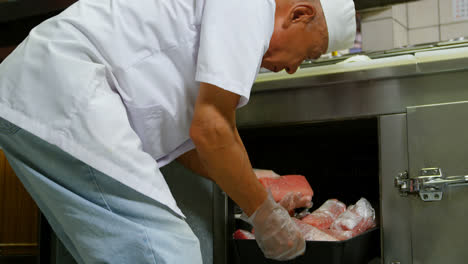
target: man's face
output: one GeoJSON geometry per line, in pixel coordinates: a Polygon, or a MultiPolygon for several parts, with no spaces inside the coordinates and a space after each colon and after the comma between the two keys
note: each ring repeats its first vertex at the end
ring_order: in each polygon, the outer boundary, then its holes
{"type": "Polygon", "coordinates": [[[278,72],[284,69],[290,74],[294,73],[303,61],[307,59],[317,59],[322,55],[323,49],[319,48],[322,41],[310,44],[310,38],[304,37],[305,32],[294,34],[289,34],[289,32],[284,32],[284,34],[273,34],[272,38],[270,42],[269,48],[263,57],[262,63],[262,67],[275,72],[278,72]],[[286,36],[290,35],[290,37],[286,36]]]}
{"type": "Polygon", "coordinates": [[[267,52],[264,54],[261,66],[274,72],[278,72],[284,69],[290,74],[294,73],[305,59],[317,59],[326,51],[328,43],[328,38],[323,36],[317,28],[314,28],[315,25],[311,25],[301,21],[294,22],[292,18],[294,15],[289,14],[284,16],[276,16],[274,30],[267,52]]]}

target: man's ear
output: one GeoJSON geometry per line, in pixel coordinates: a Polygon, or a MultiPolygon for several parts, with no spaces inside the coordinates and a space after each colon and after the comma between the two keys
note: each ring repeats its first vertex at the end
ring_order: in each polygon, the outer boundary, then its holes
{"type": "Polygon", "coordinates": [[[288,26],[295,23],[303,23],[308,24],[315,16],[317,12],[315,6],[308,4],[301,3],[292,7],[289,12],[287,21],[286,19],[285,21],[286,25],[283,26],[288,26]]]}

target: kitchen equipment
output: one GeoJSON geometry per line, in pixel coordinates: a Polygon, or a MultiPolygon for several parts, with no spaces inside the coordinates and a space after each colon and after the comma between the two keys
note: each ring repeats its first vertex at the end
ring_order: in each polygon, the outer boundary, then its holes
{"type": "MultiPolygon", "coordinates": [[[[315,192],[314,203],[318,206],[328,198],[337,198],[350,205],[361,197],[366,197],[376,209],[381,240],[372,249],[378,251],[381,263],[420,264],[465,263],[468,256],[464,242],[468,234],[463,227],[468,220],[465,208],[468,201],[468,188],[466,184],[468,147],[468,88],[468,48],[462,40],[452,45],[437,43],[423,46],[419,49],[385,52],[373,57],[373,60],[343,64],[330,63],[315,67],[303,67],[295,75],[263,73],[259,75],[253,88],[249,104],[238,111],[237,118],[238,127],[254,167],[274,170],[280,174],[305,174],[315,192]]],[[[235,204],[220,191],[215,189],[214,196],[215,234],[214,263],[239,263],[237,248],[230,236],[238,225],[234,216],[238,212],[235,204]]]]}
{"type": "Polygon", "coordinates": [[[293,260],[281,262],[272,260],[265,260],[263,254],[256,244],[256,240],[236,240],[234,249],[239,256],[239,263],[248,264],[264,263],[267,264],[273,263],[296,264],[305,264],[313,262],[315,264],[359,264],[366,263],[375,257],[380,255],[377,245],[379,244],[379,228],[374,228],[358,236],[345,241],[332,242],[320,241],[307,241],[305,254],[293,260]]]}

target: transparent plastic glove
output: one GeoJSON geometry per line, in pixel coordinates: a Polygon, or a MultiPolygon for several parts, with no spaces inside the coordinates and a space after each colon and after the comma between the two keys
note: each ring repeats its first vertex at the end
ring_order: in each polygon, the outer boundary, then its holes
{"type": "Polygon", "coordinates": [[[264,203],[248,218],[255,230],[255,237],[259,246],[266,258],[283,261],[292,259],[304,253],[305,251],[305,239],[288,213],[281,205],[275,202],[270,192],[268,192],[268,196],[264,203]]]}
{"type": "Polygon", "coordinates": [[[295,209],[296,208],[300,208],[304,207],[307,208],[311,208],[312,204],[311,200],[304,196],[300,193],[288,192],[278,203],[282,206],[289,212],[295,209]]]}
{"type": "Polygon", "coordinates": [[[257,169],[254,168],[253,170],[256,175],[258,179],[263,178],[278,178],[281,176],[271,170],[257,169]]]}

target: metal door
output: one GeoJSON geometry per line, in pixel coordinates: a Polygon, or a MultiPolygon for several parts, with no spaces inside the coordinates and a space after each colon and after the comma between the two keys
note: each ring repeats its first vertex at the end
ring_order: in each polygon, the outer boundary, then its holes
{"type": "MultiPolygon", "coordinates": [[[[409,179],[416,179],[420,174],[422,168],[440,168],[445,176],[468,175],[468,102],[457,102],[453,103],[407,107],[407,124],[409,179]]],[[[468,229],[466,225],[468,221],[468,186],[464,185],[450,186],[445,189],[442,196],[436,195],[441,201],[422,201],[423,197],[418,195],[411,195],[407,197],[400,198],[409,200],[411,210],[408,218],[410,222],[412,257],[413,264],[460,264],[468,262],[468,229]]]]}
{"type": "Polygon", "coordinates": [[[395,176],[399,173],[407,170],[408,166],[407,125],[406,114],[396,114],[392,115],[379,116],[380,163],[381,207],[381,216],[380,223],[381,231],[383,264],[412,264],[410,217],[410,204],[407,198],[402,198],[394,185],[395,176]]]}

